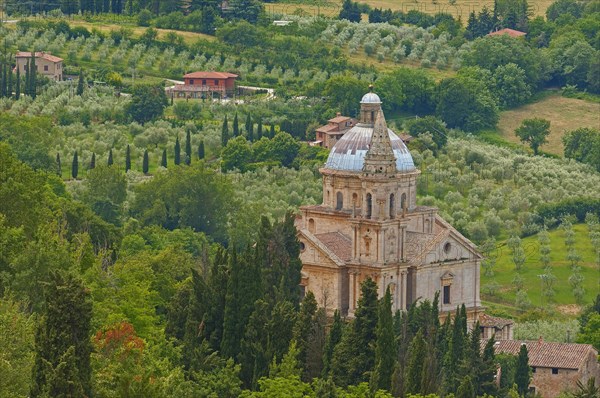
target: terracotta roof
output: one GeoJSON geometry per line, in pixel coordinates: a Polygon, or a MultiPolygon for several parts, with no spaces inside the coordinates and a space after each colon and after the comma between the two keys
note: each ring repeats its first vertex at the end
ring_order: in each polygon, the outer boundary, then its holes
{"type": "Polygon", "coordinates": [[[320,127],[315,130],[318,132],[330,132],[334,130],[337,131],[338,127],[337,125],[333,125],[329,124],[320,127]]]}
{"type": "Polygon", "coordinates": [[[494,347],[496,353],[502,353],[518,355],[522,343],[527,345],[529,360],[529,365],[533,367],[558,368],[565,369],[579,369],[592,351],[597,356],[596,350],[590,344],[558,343],[554,342],[536,341],[500,340],[495,343],[494,347]]]}
{"type": "MultiPolygon", "coordinates": [[[[43,52],[35,52],[35,57],[37,58],[41,58],[55,63],[64,61],[63,60],[63,59],[59,57],[54,56],[49,53],[43,52]]],[[[22,52],[20,51],[16,53],[16,58],[31,58],[31,52],[22,52]]]]}
{"type": "Polygon", "coordinates": [[[209,79],[221,79],[236,78],[239,76],[238,75],[226,72],[214,72],[198,71],[200,72],[195,72],[184,75],[184,78],[188,78],[209,79]]]}
{"type": "Polygon", "coordinates": [[[479,316],[479,322],[480,326],[487,327],[503,328],[508,325],[510,325],[514,323],[512,320],[503,318],[494,317],[484,313],[479,316]]]}
{"type": "Polygon", "coordinates": [[[508,35],[512,37],[521,37],[526,35],[526,33],[524,32],[519,31],[507,28],[506,28],[487,34],[490,36],[504,35],[508,35]]]}
{"type": "Polygon", "coordinates": [[[345,261],[351,260],[351,251],[352,243],[350,238],[346,236],[339,232],[329,232],[331,233],[316,234],[315,237],[321,241],[326,247],[334,253],[341,259],[345,261]]]}
{"type": "Polygon", "coordinates": [[[344,116],[335,116],[337,117],[328,120],[328,122],[333,123],[339,123],[344,122],[351,119],[350,117],[344,116]]]}

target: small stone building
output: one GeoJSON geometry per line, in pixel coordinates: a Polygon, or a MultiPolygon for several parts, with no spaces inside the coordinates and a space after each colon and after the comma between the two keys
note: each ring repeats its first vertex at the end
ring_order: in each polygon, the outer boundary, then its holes
{"type": "Polygon", "coordinates": [[[514,322],[509,319],[500,318],[491,316],[487,314],[481,314],[479,318],[479,324],[482,335],[481,338],[484,340],[488,340],[493,337],[496,340],[513,340],[513,326],[514,322]]]}
{"type": "Polygon", "coordinates": [[[475,246],[440,216],[436,207],[417,205],[417,180],[420,172],[415,166],[411,155],[403,141],[387,126],[379,97],[371,91],[362,97],[359,122],[344,134],[332,148],[325,166],[319,170],[323,177],[323,199],[321,204],[301,207],[296,222],[301,247],[302,275],[302,287],[313,292],[318,303],[330,315],[337,309],[344,316],[353,317],[360,294],[360,283],[370,277],[377,285],[380,298],[388,288],[391,292],[393,309],[407,310],[417,300],[432,299],[440,291],[440,310],[442,314],[454,312],[457,306],[465,304],[471,325],[483,311],[480,301],[480,262],[482,257],[475,246]]]}
{"type": "Polygon", "coordinates": [[[584,344],[546,342],[541,339],[537,341],[500,340],[495,343],[495,353],[518,355],[521,345],[525,344],[528,350],[529,362],[533,372],[530,387],[531,392],[539,393],[543,398],[554,398],[564,391],[576,391],[578,379],[585,385],[591,377],[595,377],[596,385],[600,387],[600,366],[598,362],[598,353],[592,345],[584,344]]]}
{"type": "Polygon", "coordinates": [[[337,113],[336,117],[328,120],[328,124],[320,127],[315,130],[316,144],[328,149],[332,148],[339,139],[356,124],[357,120],[346,116],[342,116],[341,113],[337,113]]]}
{"type": "MultiPolygon", "coordinates": [[[[63,59],[52,55],[47,52],[35,52],[35,61],[38,73],[51,79],[57,81],[63,81],[63,59]]],[[[16,66],[19,70],[21,75],[25,75],[28,62],[31,62],[32,55],[31,52],[17,52],[16,57],[16,66]]]]}

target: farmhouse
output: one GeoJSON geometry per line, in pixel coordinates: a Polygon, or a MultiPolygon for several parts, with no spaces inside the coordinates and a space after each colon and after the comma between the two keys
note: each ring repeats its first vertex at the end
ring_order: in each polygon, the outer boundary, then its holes
{"type": "Polygon", "coordinates": [[[170,94],[178,98],[187,98],[208,99],[217,98],[222,99],[234,94],[235,90],[235,80],[239,75],[226,72],[204,72],[200,71],[187,74],[183,76],[184,80],[184,84],[178,84],[170,88],[170,94]]]}
{"type": "MultiPolygon", "coordinates": [[[[47,52],[35,52],[35,62],[38,73],[51,79],[57,81],[63,81],[63,59],[52,55],[47,52]]],[[[17,52],[16,57],[16,66],[19,70],[21,75],[25,74],[27,65],[31,60],[32,56],[32,52],[17,52]]]]}
{"type": "Polygon", "coordinates": [[[474,245],[441,217],[435,207],[417,205],[416,199],[418,171],[405,144],[386,124],[379,96],[370,91],[361,98],[360,120],[335,143],[321,172],[323,185],[322,204],[302,207],[296,221],[301,248],[302,274],[302,288],[313,292],[318,304],[331,314],[338,309],[343,316],[353,317],[360,294],[360,284],[369,277],[377,283],[380,297],[390,288],[393,309],[407,310],[417,300],[433,300],[437,292],[441,292],[440,309],[442,313],[453,312],[460,304],[465,304],[470,322],[474,322],[482,312],[479,294],[481,256],[474,245]]]}
{"type": "Polygon", "coordinates": [[[341,113],[337,113],[336,117],[329,120],[327,124],[316,129],[316,144],[329,149],[348,131],[356,124],[357,120],[346,116],[342,116],[341,113]]]}
{"type": "Polygon", "coordinates": [[[500,340],[495,343],[495,353],[518,355],[521,345],[525,344],[528,351],[529,361],[533,374],[529,389],[533,392],[538,393],[545,398],[555,398],[563,391],[577,391],[577,380],[585,385],[590,378],[595,377],[596,385],[600,385],[600,366],[598,362],[598,353],[590,344],[581,344],[546,342],[541,339],[537,341],[500,340]]]}

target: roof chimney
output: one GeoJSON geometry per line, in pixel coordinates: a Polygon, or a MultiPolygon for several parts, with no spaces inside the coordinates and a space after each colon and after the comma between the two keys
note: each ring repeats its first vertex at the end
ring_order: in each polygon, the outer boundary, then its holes
{"type": "Polygon", "coordinates": [[[543,338],[544,337],[540,336],[539,335],[538,344],[542,344],[543,342],[543,338]]]}
{"type": "Polygon", "coordinates": [[[336,115],[336,116],[340,117],[338,116],[341,116],[341,112],[337,112],[336,115]]]}

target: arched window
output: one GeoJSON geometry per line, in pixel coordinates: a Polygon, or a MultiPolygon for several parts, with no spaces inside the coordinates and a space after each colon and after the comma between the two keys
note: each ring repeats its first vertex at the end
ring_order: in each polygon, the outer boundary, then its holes
{"type": "Polygon", "coordinates": [[[406,193],[403,193],[401,196],[401,207],[402,211],[406,211],[407,209],[406,197],[406,193]]]}
{"type": "Polygon", "coordinates": [[[390,194],[389,213],[390,220],[395,218],[395,196],[394,194],[390,194]]]}
{"type": "Polygon", "coordinates": [[[373,111],[371,111],[371,122],[374,123],[375,116],[375,112],[373,111]]]}
{"type": "Polygon", "coordinates": [[[309,232],[314,233],[315,233],[315,223],[314,219],[310,218],[309,221],[308,226],[309,232]]]}
{"type": "Polygon", "coordinates": [[[369,192],[366,197],[366,218],[369,219],[371,218],[372,210],[372,196],[369,192]]]}
{"type": "Polygon", "coordinates": [[[336,210],[341,210],[343,207],[343,196],[342,192],[337,192],[336,199],[336,210]]]}

